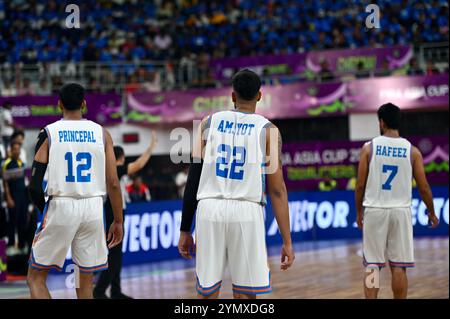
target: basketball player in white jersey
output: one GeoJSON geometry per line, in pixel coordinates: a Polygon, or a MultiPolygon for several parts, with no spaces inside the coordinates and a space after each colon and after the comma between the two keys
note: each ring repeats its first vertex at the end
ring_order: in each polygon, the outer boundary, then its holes
{"type": "Polygon", "coordinates": [[[408,141],[399,135],[400,115],[400,109],[394,105],[389,103],[381,106],[378,111],[378,115],[381,135],[364,145],[361,152],[355,196],[358,227],[363,230],[363,264],[367,267],[364,285],[366,298],[377,298],[379,287],[366,283],[368,276],[373,276],[373,268],[377,271],[388,263],[390,267],[392,276],[392,289],[394,298],[406,298],[408,285],[407,280],[406,269],[414,266],[413,234],[411,210],[412,188],[412,178],[416,181],[420,195],[428,209],[429,225],[436,228],[439,222],[435,214],[431,190],[427,181],[424,169],[422,156],[419,150],[408,141]]]}
{"type": "Polygon", "coordinates": [[[84,97],[84,88],[78,84],[73,83],[64,85],[60,90],[58,104],[63,113],[63,119],[46,126],[40,133],[32,170],[30,191],[33,202],[44,215],[43,220],[35,235],[29,259],[28,282],[31,298],[51,298],[46,283],[48,271],[53,268],[61,271],[69,248],[71,248],[73,261],[79,268],[79,282],[76,291],[78,298],[92,298],[92,273],[107,268],[107,249],[103,218],[103,197],[108,193],[114,212],[114,221],[109,229],[108,238],[110,248],[121,242],[123,234],[122,198],[116,168],[111,135],[98,124],[82,118],[82,110],[87,106],[84,97]],[[42,182],[46,170],[48,170],[48,180],[46,194],[42,190],[42,182]],[[45,203],[45,195],[50,197],[45,203]]]}
{"type": "Polygon", "coordinates": [[[196,220],[196,259],[197,291],[200,298],[218,298],[225,266],[228,266],[231,273],[234,298],[254,298],[259,294],[271,293],[272,289],[265,242],[264,210],[265,200],[265,179],[267,175],[268,190],[271,197],[273,210],[278,223],[283,242],[281,253],[281,269],[285,270],[291,266],[295,257],[291,242],[289,214],[286,188],[284,183],[280,158],[281,146],[281,137],[277,128],[264,117],[255,113],[256,105],[261,97],[259,76],[249,70],[241,70],[234,76],[232,97],[236,110],[215,113],[202,121],[193,151],[194,162],[191,164],[184,196],[179,251],[184,258],[190,258],[194,248],[193,239],[190,232],[193,217],[198,204],[196,220]]]}

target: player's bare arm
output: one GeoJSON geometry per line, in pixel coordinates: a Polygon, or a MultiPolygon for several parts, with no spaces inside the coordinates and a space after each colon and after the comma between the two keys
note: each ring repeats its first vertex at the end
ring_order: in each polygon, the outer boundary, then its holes
{"type": "Polygon", "coordinates": [[[194,241],[190,231],[193,219],[198,202],[196,197],[199,184],[202,166],[202,160],[204,155],[205,135],[206,128],[208,121],[208,117],[205,117],[200,124],[198,128],[197,133],[194,138],[192,156],[192,162],[190,166],[183,199],[183,206],[182,219],[180,231],[180,237],[178,247],[180,255],[184,258],[191,259],[194,248],[194,241]]]}
{"type": "Polygon", "coordinates": [[[113,148],[113,142],[109,133],[105,128],[104,132],[105,136],[106,176],[107,192],[110,200],[114,216],[114,220],[110,227],[107,238],[109,249],[119,244],[123,238],[123,206],[122,197],[119,180],[117,174],[116,161],[113,148]]]}
{"type": "Polygon", "coordinates": [[[127,175],[131,176],[132,175],[133,175],[143,168],[149,160],[152,155],[155,148],[157,144],[157,139],[156,134],[154,130],[152,130],[152,135],[150,145],[138,159],[128,165],[127,171],[127,175]]]}
{"type": "Polygon", "coordinates": [[[266,128],[266,134],[267,166],[272,167],[272,169],[267,172],[268,192],[271,198],[273,211],[282,237],[283,243],[281,254],[281,269],[286,270],[293,264],[295,257],[290,234],[290,223],[287,190],[284,182],[282,169],[281,156],[282,140],[281,135],[277,127],[272,124],[272,125],[266,128]]]}
{"type": "Polygon", "coordinates": [[[412,148],[413,172],[413,176],[416,182],[419,193],[427,208],[428,212],[429,223],[432,228],[437,228],[439,221],[435,213],[432,192],[427,180],[424,168],[423,162],[423,158],[420,151],[415,147],[412,148]]]}
{"type": "Polygon", "coordinates": [[[366,186],[369,169],[369,161],[371,153],[371,147],[370,142],[364,145],[361,151],[360,155],[360,159],[358,168],[357,179],[355,190],[355,202],[357,214],[357,224],[360,230],[363,228],[363,206],[364,194],[366,186]]]}

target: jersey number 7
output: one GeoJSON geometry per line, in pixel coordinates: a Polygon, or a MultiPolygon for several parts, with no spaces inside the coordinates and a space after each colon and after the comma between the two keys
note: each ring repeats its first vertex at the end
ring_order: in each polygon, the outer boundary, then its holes
{"type": "Polygon", "coordinates": [[[398,172],[398,166],[396,165],[383,165],[382,167],[382,171],[383,173],[387,173],[390,172],[390,173],[387,179],[383,185],[382,183],[382,189],[385,190],[391,190],[392,186],[392,182],[398,172]]]}

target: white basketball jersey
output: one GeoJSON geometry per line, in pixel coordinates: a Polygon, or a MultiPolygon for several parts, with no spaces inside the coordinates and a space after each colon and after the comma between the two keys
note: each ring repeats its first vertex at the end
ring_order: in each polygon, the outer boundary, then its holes
{"type": "Polygon", "coordinates": [[[261,115],[234,111],[222,111],[214,114],[210,117],[204,159],[197,197],[198,200],[209,198],[216,198],[244,200],[265,204],[265,183],[264,166],[266,151],[265,126],[270,122],[261,115]]]}
{"type": "Polygon", "coordinates": [[[412,195],[412,172],[411,143],[403,138],[393,138],[380,136],[373,139],[371,143],[371,156],[363,206],[368,207],[392,208],[401,207],[410,207],[412,195]]]}
{"type": "Polygon", "coordinates": [[[97,123],[87,120],[66,120],[62,119],[49,125],[45,128],[47,132],[49,144],[49,151],[47,196],[63,196],[79,198],[101,196],[106,195],[105,156],[105,148],[103,132],[103,128],[97,123]]]}

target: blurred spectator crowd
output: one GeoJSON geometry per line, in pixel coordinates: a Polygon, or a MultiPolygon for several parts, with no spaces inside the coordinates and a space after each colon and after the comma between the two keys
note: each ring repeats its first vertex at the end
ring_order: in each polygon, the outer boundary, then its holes
{"type": "Polygon", "coordinates": [[[71,1],[79,4],[81,29],[68,29],[65,25],[66,14],[64,1],[0,0],[0,64],[2,88],[4,92],[13,91],[17,94],[30,92],[44,94],[59,86],[64,78],[87,74],[87,86],[92,90],[98,90],[101,83],[109,80],[117,82],[117,75],[124,76],[125,90],[131,92],[142,88],[156,91],[181,86],[185,83],[195,87],[208,87],[216,85],[209,65],[210,59],[251,55],[282,54],[336,48],[375,47],[398,44],[417,44],[427,42],[448,42],[448,2],[441,0],[424,1],[386,0],[376,2],[381,12],[381,28],[367,33],[364,26],[367,15],[365,11],[366,1],[358,0],[351,1],[235,0],[228,1],[164,0],[149,1],[101,0],[71,1]],[[38,79],[16,76],[17,65],[36,65],[38,79]],[[107,70],[98,69],[97,62],[103,63],[107,70]],[[95,77],[90,75],[93,70],[97,72],[95,77]],[[81,66],[80,61],[88,62],[81,66]]]}

